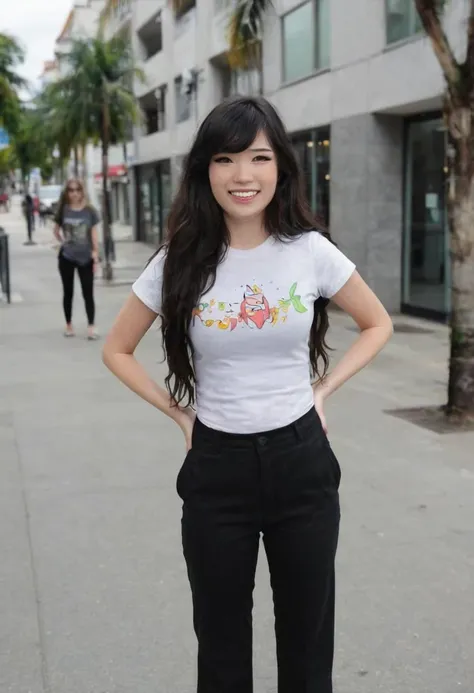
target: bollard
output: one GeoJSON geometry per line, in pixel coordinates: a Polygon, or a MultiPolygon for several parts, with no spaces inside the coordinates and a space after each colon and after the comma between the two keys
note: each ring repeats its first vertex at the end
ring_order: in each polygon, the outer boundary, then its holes
{"type": "Polygon", "coordinates": [[[0,227],[0,285],[2,292],[6,298],[7,303],[11,304],[10,276],[9,255],[8,235],[5,232],[3,228],[0,227]]]}

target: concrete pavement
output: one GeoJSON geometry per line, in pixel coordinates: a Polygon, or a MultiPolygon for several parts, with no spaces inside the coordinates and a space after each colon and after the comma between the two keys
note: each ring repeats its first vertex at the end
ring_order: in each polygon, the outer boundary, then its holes
{"type": "MultiPolygon", "coordinates": [[[[48,229],[36,232],[37,246],[23,247],[24,229],[16,207],[10,215],[0,215],[0,222],[10,234],[13,304],[0,307],[0,693],[193,693],[196,645],[192,627],[190,596],[180,542],[180,505],[174,482],[185,452],[180,431],[116,381],[100,362],[100,344],[85,341],[85,318],[78,283],[74,309],[77,338],[62,338],[61,290],[48,229]]],[[[334,395],[328,406],[330,437],[344,473],[341,488],[342,520],[339,550],[335,693],[472,693],[474,689],[474,433],[441,436],[384,413],[388,409],[444,402],[449,335],[445,327],[399,317],[397,323],[426,330],[420,333],[398,333],[374,363],[334,395]]],[[[262,550],[255,595],[255,693],[272,693],[277,690],[271,597],[265,558],[262,550]]],[[[97,281],[98,329],[106,332],[151,250],[141,244],[117,243],[117,283],[110,288],[97,281]]],[[[159,333],[154,327],[139,346],[138,356],[158,379],[163,380],[159,333]]],[[[355,336],[345,315],[333,314],[330,342],[336,348],[335,359],[355,336]]]]}

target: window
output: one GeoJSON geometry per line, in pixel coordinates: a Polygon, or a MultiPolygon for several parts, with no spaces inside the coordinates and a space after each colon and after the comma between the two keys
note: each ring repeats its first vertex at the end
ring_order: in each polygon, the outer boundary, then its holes
{"type": "Polygon", "coordinates": [[[158,53],[162,50],[162,31],[161,10],[156,15],[141,28],[138,32],[138,36],[140,40],[142,49],[143,59],[146,61],[158,53]]]}
{"type": "Polygon", "coordinates": [[[181,17],[191,9],[196,6],[196,0],[182,0],[174,3],[175,9],[175,18],[177,19],[181,17]]]}
{"type": "Polygon", "coordinates": [[[328,67],[330,60],[329,55],[330,51],[329,0],[311,0],[286,15],[282,18],[283,52],[283,81],[288,82],[309,76],[315,71],[328,67]]]}
{"type": "Polygon", "coordinates": [[[428,119],[415,119],[407,121],[407,130],[405,164],[404,241],[403,286],[403,308],[408,311],[438,317],[443,317],[449,314],[451,305],[450,286],[450,267],[449,246],[450,242],[446,204],[447,194],[446,155],[448,136],[442,119],[435,116],[428,119]]]}
{"type": "Polygon", "coordinates": [[[330,127],[324,127],[292,135],[291,140],[304,176],[306,196],[312,210],[321,217],[327,225],[329,225],[330,177],[330,127]]]}
{"type": "Polygon", "coordinates": [[[183,77],[179,77],[175,79],[175,98],[176,118],[176,122],[179,123],[183,122],[189,119],[191,115],[190,103],[191,95],[188,91],[183,83],[183,77]]]}
{"type": "Polygon", "coordinates": [[[422,25],[413,0],[386,0],[386,21],[387,43],[393,43],[410,37],[416,34],[422,30],[422,25]]]}
{"type": "Polygon", "coordinates": [[[167,85],[163,84],[153,91],[148,93],[139,99],[139,103],[144,117],[144,126],[145,134],[147,135],[162,131],[166,129],[166,93],[167,85]]]}
{"type": "Polygon", "coordinates": [[[227,66],[221,69],[222,87],[222,97],[225,98],[236,95],[247,96],[255,96],[263,94],[263,74],[261,68],[245,69],[232,69],[227,66]]]}

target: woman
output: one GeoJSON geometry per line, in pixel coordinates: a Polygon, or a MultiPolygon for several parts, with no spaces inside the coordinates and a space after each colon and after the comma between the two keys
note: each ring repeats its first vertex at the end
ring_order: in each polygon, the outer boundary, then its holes
{"type": "Polygon", "coordinates": [[[383,306],[357,273],[354,266],[319,229],[304,200],[301,176],[293,149],[281,121],[271,105],[263,99],[237,98],[218,105],[202,123],[185,164],[181,185],[169,215],[167,241],[143,271],[109,333],[103,352],[104,363],[123,383],[178,424],[183,433],[188,452],[177,478],[177,490],[183,501],[182,538],[193,600],[195,629],[198,640],[198,693],[250,693],[252,689],[252,597],[260,531],[268,558],[274,601],[278,664],[279,693],[331,693],[334,625],[334,566],[340,514],[338,492],[341,471],[326,436],[325,399],[374,358],[392,334],[392,323],[383,306]],[[326,307],[329,298],[354,318],[362,334],[328,376],[325,338],[328,327],[326,307]],[[155,383],[134,357],[135,348],[159,314],[162,319],[163,340],[169,371],[164,389],[155,383]],[[313,386],[309,373],[319,376],[313,386]],[[196,388],[197,416],[193,407],[196,388]]]}
{"type": "Polygon", "coordinates": [[[72,312],[74,281],[75,270],[77,269],[81,285],[88,322],[87,337],[90,341],[98,338],[95,325],[94,276],[95,268],[98,261],[98,233],[97,226],[99,219],[97,212],[87,201],[83,185],[78,179],[70,179],[62,194],[57,213],[54,218],[55,224],[53,231],[55,237],[61,245],[58,258],[58,266],[63,285],[63,306],[66,324],[64,336],[71,337],[75,335],[72,323],[72,312]]]}

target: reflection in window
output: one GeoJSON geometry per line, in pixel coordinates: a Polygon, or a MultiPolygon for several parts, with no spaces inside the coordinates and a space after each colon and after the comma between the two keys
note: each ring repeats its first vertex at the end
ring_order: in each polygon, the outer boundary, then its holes
{"type": "Polygon", "coordinates": [[[329,225],[330,207],[330,127],[325,127],[293,135],[291,139],[304,176],[306,196],[313,211],[321,217],[327,225],[329,225]]]}
{"type": "Polygon", "coordinates": [[[446,135],[442,121],[435,119],[410,122],[408,132],[405,179],[406,185],[405,201],[404,256],[404,281],[403,300],[406,305],[416,309],[445,314],[449,311],[449,237],[447,227],[446,204],[446,184],[445,159],[446,135]]]}
{"type": "Polygon", "coordinates": [[[191,109],[190,105],[191,95],[184,86],[182,77],[175,78],[175,98],[176,120],[177,124],[183,122],[189,119],[191,115],[191,109]]]}
{"type": "Polygon", "coordinates": [[[311,0],[284,16],[282,20],[284,81],[289,82],[308,76],[315,71],[329,66],[330,58],[329,0],[311,0]]]}
{"type": "Polygon", "coordinates": [[[387,43],[391,43],[405,39],[416,34],[422,30],[422,24],[415,6],[414,0],[386,0],[386,21],[387,43]]]}

